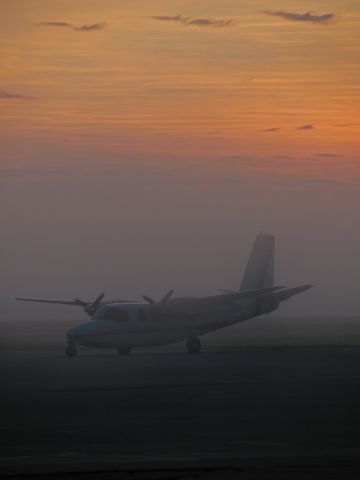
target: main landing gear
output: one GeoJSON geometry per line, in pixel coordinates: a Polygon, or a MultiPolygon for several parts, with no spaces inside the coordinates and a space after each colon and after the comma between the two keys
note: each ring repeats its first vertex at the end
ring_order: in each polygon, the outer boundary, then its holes
{"type": "Polygon", "coordinates": [[[77,350],[75,344],[71,343],[66,347],[65,352],[68,357],[75,357],[77,353],[77,350]]]}
{"type": "Polygon", "coordinates": [[[201,346],[202,348],[201,342],[197,337],[193,336],[191,337],[189,337],[186,343],[186,347],[188,352],[191,353],[200,353],[201,351],[201,346]]]}

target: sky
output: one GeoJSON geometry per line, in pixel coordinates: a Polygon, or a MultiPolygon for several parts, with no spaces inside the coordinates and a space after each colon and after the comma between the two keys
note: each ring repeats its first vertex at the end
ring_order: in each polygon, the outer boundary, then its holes
{"type": "MultiPolygon", "coordinates": [[[[260,230],[277,236],[277,279],[283,284],[315,283],[316,289],[288,303],[280,312],[291,315],[355,315],[359,313],[360,177],[359,65],[360,51],[360,3],[356,0],[274,1],[250,0],[153,0],[2,0],[0,39],[1,74],[0,79],[0,219],[5,228],[2,237],[2,317],[17,318],[30,310],[13,302],[14,295],[94,297],[105,289],[110,296],[138,297],[143,293],[161,296],[171,287],[180,294],[203,294],[238,286],[253,239],[260,230]]],[[[34,316],[71,315],[57,307],[33,306],[34,316]]]]}

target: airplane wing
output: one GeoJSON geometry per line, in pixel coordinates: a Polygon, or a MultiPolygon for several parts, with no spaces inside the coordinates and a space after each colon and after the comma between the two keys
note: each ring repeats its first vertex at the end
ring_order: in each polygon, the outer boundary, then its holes
{"type": "Polygon", "coordinates": [[[50,299],[44,298],[22,297],[16,297],[16,300],[31,302],[45,303],[56,304],[68,305],[79,306],[83,307],[84,311],[90,316],[92,316],[100,305],[104,297],[105,293],[103,291],[94,301],[90,302],[84,301],[77,298],[72,300],[50,299]]]}
{"type": "Polygon", "coordinates": [[[278,292],[275,292],[271,294],[270,295],[271,298],[280,302],[287,300],[293,296],[303,292],[313,287],[313,285],[304,285],[292,288],[284,289],[278,292]]]}
{"type": "Polygon", "coordinates": [[[262,295],[271,293],[284,288],[277,286],[275,287],[263,288],[259,289],[249,290],[244,290],[237,292],[194,298],[188,298],[179,303],[179,307],[183,308],[187,310],[200,310],[209,308],[213,308],[219,306],[231,303],[245,299],[257,297],[262,295]]]}
{"type": "MultiPolygon", "coordinates": [[[[56,304],[71,305],[82,306],[82,302],[81,304],[78,300],[70,300],[50,299],[39,298],[27,297],[17,297],[14,299],[21,301],[34,302],[45,303],[56,304]]],[[[92,303],[90,302],[83,302],[86,303],[92,303]]]]}

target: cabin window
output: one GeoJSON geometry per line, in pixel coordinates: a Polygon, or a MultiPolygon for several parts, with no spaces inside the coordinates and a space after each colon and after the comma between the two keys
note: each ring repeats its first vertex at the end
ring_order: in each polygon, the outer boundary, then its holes
{"type": "Polygon", "coordinates": [[[104,312],[103,317],[104,319],[108,320],[125,321],[129,320],[129,312],[125,310],[121,310],[116,308],[109,308],[104,312]]]}
{"type": "Polygon", "coordinates": [[[142,322],[146,322],[148,319],[148,312],[146,310],[142,309],[141,309],[139,310],[138,311],[138,320],[142,322]]]}

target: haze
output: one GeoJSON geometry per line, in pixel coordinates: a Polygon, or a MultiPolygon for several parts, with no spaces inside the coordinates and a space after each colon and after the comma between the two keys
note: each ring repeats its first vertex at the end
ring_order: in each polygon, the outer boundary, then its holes
{"type": "Polygon", "coordinates": [[[285,315],[359,315],[360,176],[359,147],[359,43],[360,5],[355,1],[282,2],[249,1],[123,1],[16,0],[4,2],[0,33],[2,72],[0,83],[0,129],[2,256],[1,318],[23,319],[31,313],[31,318],[80,318],[82,313],[61,307],[15,304],[15,295],[94,298],[104,290],[109,298],[139,298],[143,293],[159,298],[172,287],[177,295],[214,293],[220,288],[238,288],[253,238],[261,231],[276,235],[276,281],[285,286],[313,283],[317,288],[292,300],[278,312],[285,315]]]}

